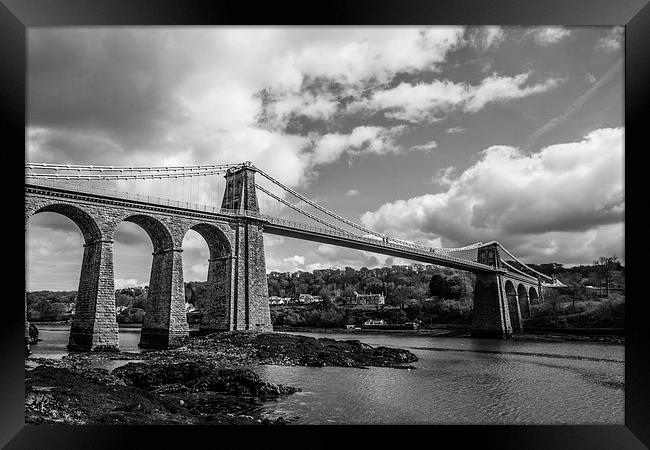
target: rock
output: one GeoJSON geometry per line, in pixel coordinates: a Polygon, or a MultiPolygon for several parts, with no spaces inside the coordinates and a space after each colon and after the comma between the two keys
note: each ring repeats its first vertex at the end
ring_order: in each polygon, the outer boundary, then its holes
{"type": "Polygon", "coordinates": [[[180,383],[185,384],[185,382],[210,374],[212,370],[204,364],[197,362],[183,361],[185,362],[167,364],[161,363],[130,363],[112,370],[114,375],[124,380],[127,384],[146,389],[157,387],[165,384],[180,383]]]}
{"type": "Polygon", "coordinates": [[[233,395],[266,398],[275,398],[297,392],[296,388],[265,382],[256,373],[249,369],[216,368],[207,363],[191,362],[170,363],[158,361],[150,363],[129,363],[112,371],[113,376],[120,378],[130,385],[160,393],[201,392],[219,392],[233,395]]]}
{"type": "Polygon", "coordinates": [[[188,351],[198,351],[206,355],[217,353],[228,359],[235,357],[244,363],[263,364],[298,365],[320,367],[328,366],[351,367],[363,367],[370,366],[393,367],[416,361],[417,357],[407,350],[382,347],[374,347],[356,340],[339,341],[327,338],[317,338],[277,333],[227,332],[197,338],[188,344],[188,351]]]}

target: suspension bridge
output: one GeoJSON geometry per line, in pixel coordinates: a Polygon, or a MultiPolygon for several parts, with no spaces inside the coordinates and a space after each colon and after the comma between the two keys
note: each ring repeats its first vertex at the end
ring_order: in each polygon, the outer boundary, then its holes
{"type": "Polygon", "coordinates": [[[26,229],[29,217],[40,212],[59,212],[74,221],[84,236],[84,255],[69,348],[81,350],[109,350],[117,348],[112,250],[115,228],[123,221],[133,222],[143,227],[151,238],[154,249],[151,276],[140,346],[146,348],[170,348],[176,346],[189,331],[185,317],[182,269],[182,239],[190,228],[204,237],[210,250],[207,281],[212,305],[202,313],[200,330],[205,333],[223,330],[271,330],[264,256],[263,233],[272,234],[376,253],[473,272],[477,275],[472,331],[475,336],[508,338],[513,332],[523,331],[523,321],[530,313],[530,303],[542,300],[544,288],[561,286],[558,281],[529,267],[496,241],[480,242],[456,248],[438,248],[401,239],[372,230],[335,212],[286,185],[249,162],[231,164],[168,166],[109,166],[30,163],[25,165],[26,229]]]}

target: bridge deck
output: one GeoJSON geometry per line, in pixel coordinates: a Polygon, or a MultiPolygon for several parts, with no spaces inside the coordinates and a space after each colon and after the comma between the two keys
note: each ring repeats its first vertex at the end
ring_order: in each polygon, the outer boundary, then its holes
{"type": "Polygon", "coordinates": [[[330,229],[316,227],[302,223],[290,221],[280,218],[247,211],[231,211],[204,205],[200,205],[141,195],[90,187],[86,189],[67,189],[51,185],[39,184],[26,184],[26,190],[39,194],[60,198],[70,196],[78,199],[81,194],[87,202],[104,203],[118,201],[125,201],[135,208],[157,209],[169,213],[183,215],[208,217],[214,220],[231,221],[243,218],[251,218],[262,222],[266,233],[323,243],[392,256],[424,263],[438,265],[478,273],[506,273],[507,271],[473,261],[455,257],[423,247],[409,246],[394,242],[386,242],[376,239],[330,229]]]}

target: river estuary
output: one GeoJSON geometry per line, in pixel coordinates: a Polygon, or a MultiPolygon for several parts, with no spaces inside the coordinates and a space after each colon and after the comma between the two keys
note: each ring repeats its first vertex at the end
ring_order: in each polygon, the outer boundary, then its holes
{"type": "MultiPolygon", "coordinates": [[[[479,340],[467,338],[412,336],[357,332],[353,333],[327,334],[295,332],[300,335],[338,339],[356,339],[374,346],[381,345],[408,349],[418,357],[414,370],[374,367],[367,369],[333,367],[259,366],[254,369],[267,381],[298,387],[303,391],[264,404],[264,413],[269,417],[296,418],[292,423],[305,424],[624,424],[624,345],[577,342],[529,342],[513,340],[479,340]]],[[[67,354],[66,346],[69,333],[69,324],[38,324],[40,342],[32,347],[32,357],[59,358],[67,354]]],[[[123,351],[137,352],[140,328],[136,326],[120,327],[120,346],[123,351]]],[[[110,369],[125,362],[119,361],[104,361],[102,367],[110,369]]]]}

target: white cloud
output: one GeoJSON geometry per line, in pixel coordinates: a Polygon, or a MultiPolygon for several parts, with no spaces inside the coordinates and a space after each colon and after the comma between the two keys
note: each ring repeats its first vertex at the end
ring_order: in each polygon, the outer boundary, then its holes
{"type": "Polygon", "coordinates": [[[349,197],[353,196],[357,196],[361,193],[358,190],[354,189],[350,189],[344,194],[349,197]]]}
{"type": "Polygon", "coordinates": [[[305,257],[298,255],[293,255],[295,256],[284,258],[283,261],[285,262],[292,263],[298,265],[303,265],[305,261],[305,257]]]}
{"type": "Polygon", "coordinates": [[[532,32],[535,42],[539,45],[544,46],[548,46],[557,43],[571,35],[571,31],[565,28],[561,27],[540,27],[532,32]]]}
{"type": "Polygon", "coordinates": [[[550,78],[531,85],[526,85],[532,73],[528,72],[512,76],[506,76],[494,74],[483,79],[480,84],[473,86],[463,83],[435,80],[430,83],[424,83],[414,84],[402,83],[394,88],[375,92],[370,98],[351,103],[348,108],[348,112],[356,112],[361,110],[376,111],[383,110],[386,117],[411,122],[435,121],[443,118],[445,114],[453,110],[460,108],[470,112],[476,112],[490,103],[501,102],[525,97],[552,89],[559,84],[560,80],[554,78],[550,78]]]}
{"type": "Polygon", "coordinates": [[[400,147],[396,146],[394,141],[398,135],[404,131],[404,127],[399,127],[387,128],[376,126],[361,126],[353,129],[350,134],[329,133],[317,138],[311,158],[314,165],[331,163],[336,160],[343,154],[347,152],[355,155],[371,153],[381,154],[400,151],[400,147]]]}
{"type": "Polygon", "coordinates": [[[533,94],[544,92],[551,89],[559,84],[559,80],[553,77],[533,85],[524,86],[531,73],[523,73],[512,77],[504,76],[499,76],[494,74],[482,80],[481,84],[470,90],[469,94],[469,98],[465,106],[466,111],[476,112],[481,109],[488,103],[499,102],[526,97],[533,94]]]}
{"type": "Polygon", "coordinates": [[[432,179],[432,183],[441,186],[450,186],[452,183],[452,176],[456,170],[455,166],[451,166],[446,168],[438,170],[436,174],[432,179]]]}
{"type": "Polygon", "coordinates": [[[265,247],[275,247],[280,246],[285,243],[285,237],[267,234],[265,235],[264,236],[264,243],[265,247]]]}
{"type": "Polygon", "coordinates": [[[432,150],[438,146],[436,141],[434,139],[423,144],[417,145],[410,147],[411,150],[428,152],[432,150]]]}
{"type": "Polygon", "coordinates": [[[250,160],[286,184],[297,186],[313,168],[303,154],[308,141],[303,137],[288,134],[283,127],[292,113],[326,121],[338,108],[338,95],[357,95],[369,85],[390,81],[397,73],[426,70],[438,70],[450,51],[464,44],[464,27],[426,27],[203,28],[165,29],[132,28],[124,30],[85,29],[69,30],[37,30],[29,33],[30,54],[36,64],[30,64],[30,93],[30,111],[34,112],[28,130],[27,155],[29,160],[71,163],[149,165],[156,163],[197,164],[250,160]],[[258,124],[263,100],[258,94],[266,89],[276,101],[269,106],[276,116],[267,123],[258,124]],[[62,91],[75,94],[65,96],[65,115],[55,105],[62,91]],[[63,54],[68,64],[46,55],[63,54]],[[337,94],[328,91],[333,82],[337,85],[337,94]],[[84,82],[82,89],[74,89],[80,79],[84,82]],[[40,99],[47,99],[47,104],[38,103],[40,99]]]}
{"type": "Polygon", "coordinates": [[[442,237],[456,246],[483,240],[498,239],[518,255],[538,258],[542,256],[536,249],[541,248],[547,260],[552,257],[561,262],[590,262],[605,246],[622,255],[622,242],[619,238],[624,209],[623,170],[623,128],[608,128],[596,130],[586,135],[583,140],[549,146],[534,154],[524,154],[514,147],[492,146],[483,151],[479,161],[448,182],[447,190],[438,194],[430,194],[385,204],[375,211],[362,214],[362,223],[369,228],[382,232],[390,232],[407,239],[419,236],[442,237]],[[582,247],[571,245],[572,239],[582,243],[582,247]]]}
{"type": "Polygon", "coordinates": [[[619,26],[615,26],[606,36],[598,40],[595,47],[598,50],[602,50],[606,52],[610,52],[615,51],[621,49],[624,37],[624,28],[619,26]]]}
{"type": "Polygon", "coordinates": [[[368,252],[341,247],[334,246],[326,244],[322,244],[318,246],[316,256],[317,262],[310,265],[318,264],[325,267],[346,267],[346,266],[359,268],[364,267],[372,268],[382,266],[389,257],[368,252]]]}
{"type": "Polygon", "coordinates": [[[314,34],[319,36],[292,52],[288,61],[304,73],[311,76],[327,77],[345,84],[358,84],[370,79],[387,82],[396,72],[429,69],[435,69],[439,63],[444,61],[448,52],[461,44],[464,31],[462,27],[443,26],[420,29],[414,27],[394,28],[341,28],[325,30],[314,30],[314,34]]]}
{"type": "Polygon", "coordinates": [[[116,290],[125,288],[130,287],[143,286],[149,284],[147,283],[143,283],[137,280],[138,279],[130,278],[126,279],[124,278],[115,278],[115,282],[114,286],[116,290]]]}
{"type": "Polygon", "coordinates": [[[585,75],[585,80],[589,83],[591,84],[595,82],[597,79],[592,73],[587,72],[585,75]]]}
{"type": "Polygon", "coordinates": [[[458,134],[468,130],[467,129],[462,127],[456,126],[458,127],[451,127],[446,129],[445,132],[445,133],[450,134],[458,134]]]}
{"type": "Polygon", "coordinates": [[[437,113],[444,113],[451,110],[464,101],[467,96],[467,87],[447,80],[435,80],[430,83],[421,83],[413,85],[404,82],[393,88],[375,92],[370,98],[361,100],[351,104],[348,109],[351,113],[365,109],[371,111],[384,110],[386,117],[410,122],[435,121],[437,113]]]}
{"type": "Polygon", "coordinates": [[[301,93],[290,93],[279,95],[277,99],[271,100],[271,103],[266,107],[267,115],[264,120],[264,125],[274,129],[283,129],[287,126],[288,122],[294,115],[306,117],[312,119],[328,120],[337,112],[339,99],[328,93],[320,93],[316,95],[312,93],[303,92],[301,93]]]}

